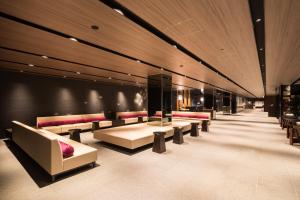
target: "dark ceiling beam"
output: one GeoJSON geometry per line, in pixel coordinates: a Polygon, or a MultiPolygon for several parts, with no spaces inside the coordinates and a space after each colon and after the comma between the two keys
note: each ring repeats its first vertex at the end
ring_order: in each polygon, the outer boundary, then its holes
{"type": "Polygon", "coordinates": [[[255,37],[257,50],[260,67],[261,73],[264,88],[264,92],[266,95],[266,73],[265,54],[265,27],[264,22],[265,24],[264,15],[264,0],[249,0],[249,5],[254,29],[254,33],[255,37]]]}

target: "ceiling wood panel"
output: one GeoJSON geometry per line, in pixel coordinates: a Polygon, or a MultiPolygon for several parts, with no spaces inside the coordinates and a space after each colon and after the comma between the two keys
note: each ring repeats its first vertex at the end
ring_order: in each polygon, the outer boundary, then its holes
{"type": "MultiPolygon", "coordinates": [[[[160,39],[111,9],[97,0],[79,1],[60,1],[14,0],[8,2],[4,1],[0,1],[0,10],[11,15],[45,26],[73,36],[114,50],[147,62],[196,78],[227,89],[246,96],[252,96],[229,81],[218,75],[196,61],[160,39]],[[99,31],[94,31],[89,28],[94,24],[100,27],[99,31]],[[183,69],[178,66],[184,65],[183,69]]],[[[9,47],[13,46],[32,52],[37,52],[67,59],[79,61],[83,63],[92,63],[98,66],[100,65],[105,67],[139,75],[146,74],[152,74],[157,71],[148,66],[143,66],[144,64],[135,62],[110,53],[90,48],[85,45],[73,42],[65,38],[57,39],[56,35],[48,35],[42,31],[36,30],[29,30],[26,26],[13,30],[6,30],[7,35],[11,31],[17,34],[3,36],[4,41],[14,39],[14,44],[6,42],[5,44],[9,47]],[[26,37],[32,37],[32,33],[39,43],[32,45],[32,41],[26,37]],[[22,33],[22,29],[26,29],[26,33],[25,42],[23,37],[17,36],[22,33]],[[60,46],[59,50],[56,45],[60,46]]],[[[245,87],[254,94],[258,95],[255,87],[245,87]]],[[[1,27],[7,28],[9,26],[2,23],[1,27]]]]}
{"type": "Polygon", "coordinates": [[[198,56],[241,85],[258,96],[263,96],[264,93],[255,40],[249,6],[247,0],[186,0],[182,1],[166,0],[163,1],[159,0],[141,0],[137,1],[133,0],[116,0],[121,4],[146,21],[198,56]]]}
{"type": "MultiPolygon", "coordinates": [[[[2,27],[0,34],[0,42],[2,46],[34,53],[36,54],[63,59],[103,68],[143,76],[160,73],[161,69],[156,69],[148,65],[141,63],[98,49],[82,44],[78,42],[74,42],[68,39],[25,25],[9,20],[0,17],[0,27],[2,27]]],[[[227,80],[217,75],[213,74],[207,77],[206,76],[206,81],[245,96],[249,96],[249,94],[227,80]]],[[[190,72],[197,79],[202,77],[203,75],[200,70],[194,70],[189,66],[185,66],[185,70],[190,72]]]]}
{"type": "Polygon", "coordinates": [[[296,0],[265,0],[265,23],[266,45],[266,83],[267,94],[271,95],[276,93],[275,88],[282,84],[290,84],[300,77],[300,1],[296,0]]]}

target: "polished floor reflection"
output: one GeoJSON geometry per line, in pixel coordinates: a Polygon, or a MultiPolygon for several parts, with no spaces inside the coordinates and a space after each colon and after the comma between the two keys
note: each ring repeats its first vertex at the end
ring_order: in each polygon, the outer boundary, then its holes
{"type": "Polygon", "coordinates": [[[199,138],[190,137],[189,134],[184,136],[185,144],[178,145],[168,141],[166,145],[167,151],[162,154],[153,153],[151,147],[133,154],[127,154],[107,147],[93,139],[92,133],[82,134],[82,142],[98,148],[98,167],[90,170],[85,170],[67,177],[62,176],[58,181],[43,187],[38,185],[2,141],[0,143],[0,156],[1,160],[0,171],[0,192],[2,200],[25,199],[115,199],[143,199],[164,200],[173,199],[238,200],[283,200],[300,200],[300,145],[290,146],[286,137],[285,130],[281,130],[275,118],[268,118],[266,113],[257,110],[245,112],[234,116],[217,115],[218,120],[212,122],[209,133],[201,133],[199,138]]]}

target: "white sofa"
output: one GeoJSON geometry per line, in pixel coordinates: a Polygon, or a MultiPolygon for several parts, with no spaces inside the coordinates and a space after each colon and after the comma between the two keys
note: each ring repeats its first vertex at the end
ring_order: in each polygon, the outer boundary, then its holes
{"type": "Polygon", "coordinates": [[[47,130],[51,132],[59,134],[68,132],[68,130],[77,128],[80,129],[84,130],[88,130],[92,129],[92,122],[95,121],[99,121],[99,127],[101,128],[108,127],[112,126],[112,121],[106,120],[104,113],[96,113],[94,114],[70,115],[59,116],[37,117],[37,127],[40,128],[47,130]]]}
{"type": "Polygon", "coordinates": [[[34,160],[44,169],[52,176],[52,180],[55,180],[55,176],[62,173],[79,167],[85,165],[90,164],[94,165],[97,159],[97,149],[91,147],[77,142],[53,133],[46,130],[38,129],[33,128],[20,122],[14,121],[12,123],[12,140],[30,156],[34,160]],[[58,141],[61,141],[72,146],[74,148],[74,152],[73,156],[67,158],[63,158],[62,151],[58,141]]]}

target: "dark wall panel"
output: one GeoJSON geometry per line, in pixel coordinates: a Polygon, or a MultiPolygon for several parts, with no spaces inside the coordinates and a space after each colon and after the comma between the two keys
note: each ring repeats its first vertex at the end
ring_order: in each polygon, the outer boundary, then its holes
{"type": "Polygon", "coordinates": [[[277,95],[273,96],[265,96],[264,103],[264,111],[267,112],[268,112],[268,116],[271,117],[278,117],[279,115],[279,108],[278,103],[279,105],[279,99],[277,95]]]}
{"type": "Polygon", "coordinates": [[[95,113],[104,111],[108,117],[113,117],[115,111],[131,111],[147,109],[147,93],[145,88],[131,86],[109,85],[104,83],[73,80],[60,78],[43,77],[22,73],[4,72],[0,72],[0,78],[1,82],[0,89],[1,93],[0,104],[0,126],[1,130],[11,127],[11,120],[17,120],[23,122],[29,125],[35,125],[36,116],[43,116],[95,113]]]}

